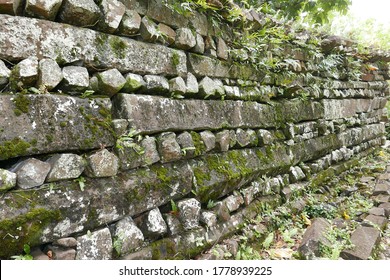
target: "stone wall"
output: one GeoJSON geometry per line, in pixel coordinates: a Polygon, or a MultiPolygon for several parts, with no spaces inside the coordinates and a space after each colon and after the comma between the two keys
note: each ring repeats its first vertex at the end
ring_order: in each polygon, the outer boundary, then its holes
{"type": "MultiPolygon", "coordinates": [[[[385,117],[384,107],[389,93],[389,56],[375,52],[359,55],[353,43],[336,37],[325,37],[318,46],[321,57],[311,51],[311,34],[297,33],[298,41],[273,49],[270,43],[264,52],[264,57],[278,56],[284,71],[264,71],[250,63],[251,51],[234,48],[238,27],[227,23],[216,27],[205,14],[196,12],[185,16],[175,12],[157,0],[110,0],[94,1],[56,0],[0,1],[0,259],[22,253],[25,243],[33,247],[34,258],[75,259],[144,259],[191,258],[206,248],[238,230],[264,207],[275,207],[285,202],[304,187],[308,188],[323,180],[324,174],[336,175],[332,168],[355,160],[383,142],[385,117]],[[336,54],[338,63],[325,68],[336,54]]],[[[247,22],[253,30],[279,24],[260,13],[245,10],[247,22]]]]}

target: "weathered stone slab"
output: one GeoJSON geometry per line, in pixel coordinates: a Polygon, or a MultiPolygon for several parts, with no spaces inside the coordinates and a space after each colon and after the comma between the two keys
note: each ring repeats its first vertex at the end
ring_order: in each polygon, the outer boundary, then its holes
{"type": "Polygon", "coordinates": [[[182,200],[178,202],[177,206],[179,210],[179,217],[185,229],[188,230],[194,229],[198,227],[199,223],[201,206],[200,202],[193,198],[188,199],[182,200]]]}
{"type": "Polygon", "coordinates": [[[37,87],[43,86],[49,91],[53,89],[61,82],[63,78],[63,74],[61,69],[57,63],[54,60],[50,59],[43,59],[39,61],[38,78],[37,87]]]}
{"type": "Polygon", "coordinates": [[[134,10],[143,15],[146,15],[148,8],[148,0],[118,0],[121,2],[125,5],[127,9],[134,10]]]}
{"type": "Polygon", "coordinates": [[[100,177],[107,177],[114,176],[117,174],[119,167],[119,162],[118,158],[115,154],[110,152],[106,149],[103,149],[93,153],[86,158],[87,166],[86,164],[85,174],[89,177],[95,178],[100,177]]]}
{"type": "Polygon", "coordinates": [[[316,102],[304,103],[300,101],[287,101],[270,105],[251,102],[234,101],[228,100],[223,101],[213,100],[178,100],[160,97],[118,93],[114,98],[115,114],[115,118],[131,119],[134,127],[142,133],[151,133],[169,130],[173,131],[188,130],[197,130],[229,128],[247,127],[245,128],[276,127],[282,125],[288,120],[292,120],[297,122],[313,118],[320,118],[322,115],[320,104],[316,102]]]}
{"type": "Polygon", "coordinates": [[[109,99],[104,99],[98,98],[89,100],[57,95],[42,94],[40,95],[0,95],[0,131],[7,131],[7,133],[0,134],[0,160],[21,156],[62,151],[83,150],[98,148],[102,145],[109,146],[114,146],[114,138],[106,125],[109,125],[108,117],[111,107],[111,103],[109,99]]]}
{"type": "Polygon", "coordinates": [[[49,163],[43,162],[34,158],[30,158],[18,163],[11,170],[17,174],[17,186],[22,189],[26,189],[33,188],[39,186],[43,184],[47,175],[49,172],[51,167],[49,163]]]}
{"type": "Polygon", "coordinates": [[[118,241],[114,244],[114,248],[118,255],[123,255],[128,254],[141,247],[143,243],[144,239],[143,233],[141,231],[134,222],[131,217],[126,217],[118,222],[115,227],[115,232],[114,237],[118,241]]]}
{"type": "Polygon", "coordinates": [[[251,67],[246,65],[242,65],[232,64],[228,62],[197,54],[189,53],[188,58],[191,71],[195,76],[200,77],[206,76],[220,78],[244,79],[255,80],[262,80],[266,74],[260,73],[251,67]]]}
{"type": "Polygon", "coordinates": [[[119,26],[121,22],[122,18],[125,13],[125,5],[120,2],[116,0],[101,0],[100,3],[100,8],[103,14],[103,16],[100,20],[98,24],[99,29],[100,29],[108,33],[114,33],[115,31],[119,26]]]}
{"type": "Polygon", "coordinates": [[[75,238],[71,237],[65,237],[67,238],[62,238],[57,240],[53,242],[53,245],[56,245],[67,248],[73,248],[77,246],[77,240],[75,238]]]}
{"type": "Polygon", "coordinates": [[[373,215],[374,214],[370,214],[366,217],[365,217],[362,224],[365,226],[378,227],[382,230],[384,230],[386,226],[388,221],[386,217],[373,215]]]}
{"type": "Polygon", "coordinates": [[[119,28],[119,32],[121,35],[128,36],[133,36],[139,31],[141,23],[141,18],[139,14],[134,10],[126,10],[126,11],[120,24],[119,28]]]}
{"type": "Polygon", "coordinates": [[[316,257],[320,257],[320,245],[330,246],[331,245],[329,241],[326,237],[326,233],[330,228],[331,226],[329,222],[322,218],[316,218],[312,223],[306,230],[304,234],[303,238],[298,250],[302,256],[306,259],[312,259],[316,257]]]}
{"type": "Polygon", "coordinates": [[[148,212],[141,215],[141,216],[137,217],[135,221],[136,223],[141,229],[144,233],[145,237],[151,240],[157,239],[161,237],[166,234],[168,229],[166,224],[159,209],[160,208],[154,208],[148,212]]]}
{"type": "Polygon", "coordinates": [[[380,231],[373,227],[368,227],[360,226],[351,234],[351,241],[355,246],[353,249],[344,251],[340,253],[340,257],[344,259],[353,260],[367,260],[370,256],[373,250],[380,238],[380,231]]]}
{"type": "Polygon", "coordinates": [[[50,157],[47,161],[51,166],[51,169],[46,179],[47,182],[52,182],[61,180],[78,178],[83,172],[85,167],[85,163],[84,159],[80,156],[75,154],[71,154],[67,153],[68,154],[57,154],[50,157]]]}
{"type": "Polygon", "coordinates": [[[5,237],[2,241],[3,248],[0,252],[0,258],[8,258],[23,250],[23,244],[38,245],[56,240],[62,237],[71,236],[96,228],[104,224],[109,224],[128,216],[135,216],[147,211],[183,197],[191,192],[193,172],[186,163],[175,163],[162,165],[158,164],[128,172],[111,178],[85,179],[84,191],[80,189],[79,182],[71,181],[54,182],[52,191],[48,188],[24,191],[16,193],[10,192],[3,195],[0,204],[0,235],[5,237]],[[18,240],[12,237],[18,235],[18,240]]]}
{"type": "Polygon", "coordinates": [[[63,0],[63,4],[60,11],[59,16],[60,21],[74,25],[84,27],[90,26],[94,26],[98,21],[101,15],[101,12],[99,8],[93,0],[85,0],[81,1],[75,0],[63,0]]]}
{"type": "Polygon", "coordinates": [[[77,238],[77,251],[76,260],[108,260],[112,259],[112,240],[110,232],[108,228],[105,228],[100,230],[81,236],[77,238]]]}
{"type": "Polygon", "coordinates": [[[159,22],[161,22],[176,28],[185,27],[187,27],[189,22],[187,17],[176,12],[175,12],[162,3],[162,1],[156,0],[149,0],[148,2],[148,6],[147,15],[151,18],[159,22]]]}
{"type": "Polygon", "coordinates": [[[369,140],[371,140],[379,137],[384,134],[385,130],[385,126],[384,123],[375,124],[367,125],[363,127],[352,128],[340,133],[339,138],[343,146],[349,147],[358,145],[369,140]]]}
{"type": "Polygon", "coordinates": [[[186,65],[186,58],[185,53],[179,50],[174,50],[161,45],[152,45],[127,38],[122,38],[117,36],[104,34],[88,29],[65,25],[59,23],[29,18],[0,15],[0,52],[4,58],[10,61],[19,61],[30,56],[36,56],[40,59],[45,58],[51,58],[57,61],[60,65],[71,63],[77,61],[83,61],[88,68],[95,69],[106,69],[115,68],[122,72],[131,72],[141,74],[183,75],[187,72],[186,65]]]}
{"type": "MultiPolygon", "coordinates": [[[[54,20],[60,7],[62,3],[62,0],[27,0],[26,3],[25,9],[25,13],[32,16],[49,20],[54,20]]],[[[18,1],[21,2],[23,1],[18,1]]]]}

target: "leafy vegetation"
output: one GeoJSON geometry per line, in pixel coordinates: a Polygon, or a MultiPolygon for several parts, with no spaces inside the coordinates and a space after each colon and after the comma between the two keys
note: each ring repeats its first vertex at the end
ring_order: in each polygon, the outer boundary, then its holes
{"type": "Polygon", "coordinates": [[[17,260],[33,260],[33,258],[30,253],[31,253],[30,246],[27,244],[25,244],[23,248],[24,254],[20,255],[13,256],[10,258],[17,260]]]}

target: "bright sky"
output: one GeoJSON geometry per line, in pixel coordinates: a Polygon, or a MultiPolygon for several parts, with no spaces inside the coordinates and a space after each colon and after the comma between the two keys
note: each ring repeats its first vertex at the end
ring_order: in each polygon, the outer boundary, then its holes
{"type": "Polygon", "coordinates": [[[352,5],[350,8],[351,13],[355,15],[355,16],[364,20],[365,19],[374,18],[378,20],[378,22],[390,24],[390,0],[352,0],[352,5]]]}

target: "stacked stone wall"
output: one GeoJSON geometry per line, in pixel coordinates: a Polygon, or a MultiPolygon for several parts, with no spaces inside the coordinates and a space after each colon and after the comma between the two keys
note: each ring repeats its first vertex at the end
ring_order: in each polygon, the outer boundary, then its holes
{"type": "MultiPolygon", "coordinates": [[[[25,243],[32,247],[35,258],[46,258],[48,253],[54,259],[145,259],[190,258],[244,226],[245,220],[259,214],[260,209],[277,206],[342,170],[383,143],[386,118],[385,106],[389,92],[389,56],[375,52],[359,56],[353,43],[337,37],[325,37],[319,48],[321,56],[316,55],[308,48],[311,34],[299,39],[302,44],[286,43],[274,50],[271,43],[264,51],[264,57],[279,56],[285,71],[264,71],[249,62],[250,50],[234,48],[238,29],[227,22],[217,27],[205,14],[194,12],[190,15],[181,15],[157,0],[47,1],[0,1],[0,259],[22,253],[25,243]],[[323,64],[336,54],[338,63],[326,71],[323,64]]],[[[252,30],[264,27],[270,22],[266,15],[252,11],[244,11],[252,30]]]]}

